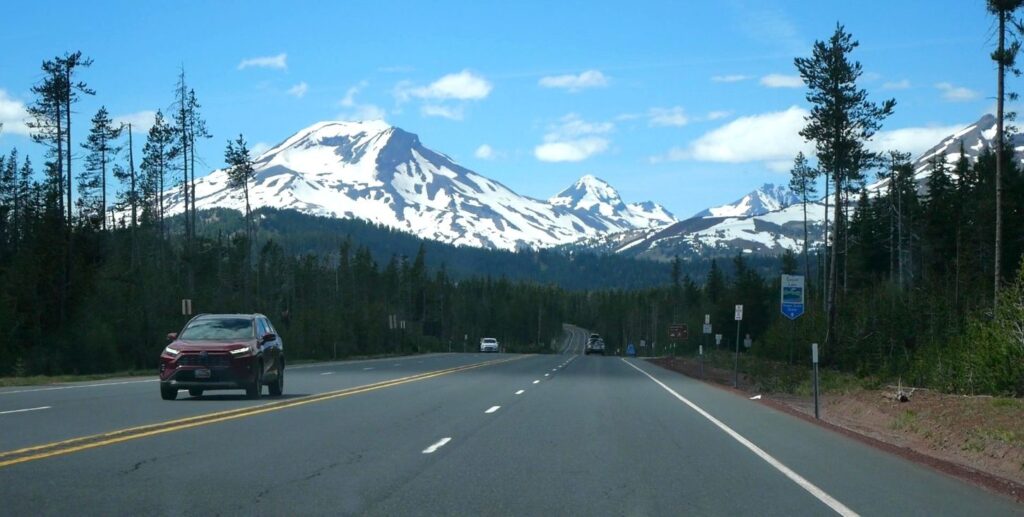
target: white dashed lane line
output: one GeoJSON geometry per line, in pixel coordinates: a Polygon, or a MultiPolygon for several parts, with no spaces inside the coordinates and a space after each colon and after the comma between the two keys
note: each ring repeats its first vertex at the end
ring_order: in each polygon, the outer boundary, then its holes
{"type": "Polygon", "coordinates": [[[534,379],[533,384],[539,384],[540,380],[535,380],[534,379]]]}
{"type": "Polygon", "coordinates": [[[373,370],[375,368],[371,367],[367,367],[363,368],[363,371],[373,370]]]}
{"type": "Polygon", "coordinates": [[[422,451],[423,454],[431,454],[451,441],[452,437],[445,437],[422,451]]]}
{"type": "Polygon", "coordinates": [[[515,391],[515,395],[519,395],[525,392],[526,391],[521,389],[516,392],[515,391]]]}
{"type": "Polygon", "coordinates": [[[324,372],[319,375],[330,375],[336,373],[332,371],[328,371],[330,372],[324,372]]]}
{"type": "Polygon", "coordinates": [[[0,415],[19,413],[34,411],[48,409],[52,406],[43,406],[41,407],[30,408],[4,411],[0,411],[0,415]]]}
{"type": "Polygon", "coordinates": [[[493,406],[486,410],[485,413],[490,414],[495,412],[499,410],[501,406],[493,406]]]}

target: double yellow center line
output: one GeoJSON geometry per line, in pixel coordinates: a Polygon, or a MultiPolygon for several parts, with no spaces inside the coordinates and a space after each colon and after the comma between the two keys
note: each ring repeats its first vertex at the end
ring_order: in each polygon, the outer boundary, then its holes
{"type": "Polygon", "coordinates": [[[256,406],[203,414],[197,416],[134,427],[98,434],[64,440],[0,453],[0,468],[18,464],[147,437],[290,408],[382,389],[482,367],[495,365],[520,359],[526,356],[517,356],[508,359],[492,360],[479,363],[426,372],[405,377],[287,400],[272,402],[256,406]]]}

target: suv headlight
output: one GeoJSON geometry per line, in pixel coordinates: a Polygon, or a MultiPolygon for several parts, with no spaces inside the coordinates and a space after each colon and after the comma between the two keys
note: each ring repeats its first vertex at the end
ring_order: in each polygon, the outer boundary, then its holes
{"type": "Polygon", "coordinates": [[[173,356],[179,355],[180,351],[169,346],[165,348],[165,352],[170,355],[173,356]]]}
{"type": "Polygon", "coordinates": [[[238,355],[250,352],[252,348],[248,346],[246,346],[239,348],[231,350],[230,349],[230,354],[234,355],[238,355]]]}

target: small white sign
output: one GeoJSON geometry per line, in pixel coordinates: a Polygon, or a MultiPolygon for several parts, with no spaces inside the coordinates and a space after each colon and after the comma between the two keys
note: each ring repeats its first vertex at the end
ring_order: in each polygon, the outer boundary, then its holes
{"type": "Polygon", "coordinates": [[[192,314],[192,299],[182,299],[182,315],[188,316],[192,314]]]}
{"type": "Polygon", "coordinates": [[[703,355],[703,346],[701,345],[699,345],[699,354],[702,355],[703,355]]]}
{"type": "Polygon", "coordinates": [[[718,345],[721,343],[722,339],[723,336],[720,334],[716,334],[715,337],[716,345],[718,345]]]}
{"type": "Polygon", "coordinates": [[[813,342],[812,347],[812,363],[816,364],[819,362],[818,357],[818,344],[813,342]]]}
{"type": "Polygon", "coordinates": [[[705,314],[704,323],[706,325],[710,325],[710,316],[709,314],[705,314]]]}
{"type": "Polygon", "coordinates": [[[735,308],[735,320],[740,322],[743,318],[743,305],[736,305],[735,308]]]}
{"type": "Polygon", "coordinates": [[[712,332],[712,325],[708,323],[707,323],[703,325],[703,333],[706,334],[711,334],[712,332]]]}

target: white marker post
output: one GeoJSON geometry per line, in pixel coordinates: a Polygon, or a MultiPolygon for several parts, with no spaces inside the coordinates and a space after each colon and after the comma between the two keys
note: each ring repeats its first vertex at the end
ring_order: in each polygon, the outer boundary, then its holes
{"type": "Polygon", "coordinates": [[[737,323],[735,355],[734,364],[734,388],[738,388],[738,362],[739,354],[740,332],[740,327],[743,316],[743,305],[735,305],[735,319],[737,323]]]}
{"type": "Polygon", "coordinates": [[[699,345],[699,350],[700,368],[701,376],[703,379],[704,375],[704,370],[703,349],[703,345],[699,345]]]}
{"type": "Polygon", "coordinates": [[[819,360],[818,355],[818,343],[812,343],[812,353],[813,375],[814,410],[815,418],[819,420],[819,383],[818,364],[819,360]]]}

